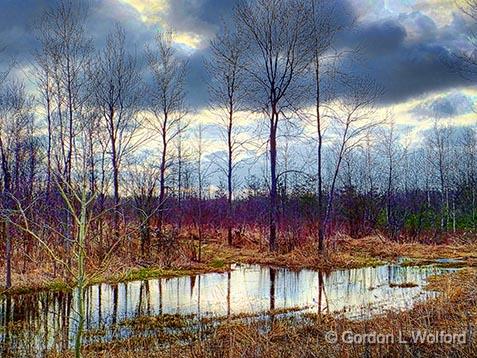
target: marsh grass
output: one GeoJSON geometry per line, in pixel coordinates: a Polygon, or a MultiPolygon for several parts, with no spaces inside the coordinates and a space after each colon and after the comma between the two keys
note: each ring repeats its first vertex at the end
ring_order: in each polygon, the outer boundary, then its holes
{"type": "MultiPolygon", "coordinates": [[[[315,242],[311,238],[302,242],[289,251],[282,248],[279,252],[272,253],[267,250],[266,239],[257,232],[252,231],[243,234],[242,244],[232,247],[228,247],[219,233],[217,238],[209,237],[203,245],[201,262],[195,261],[194,256],[190,251],[190,241],[187,235],[181,235],[170,266],[163,266],[160,253],[152,251],[148,259],[133,256],[129,253],[135,251],[134,246],[130,250],[119,250],[106,262],[101,262],[96,254],[88,255],[86,265],[88,273],[88,285],[100,283],[114,283],[162,277],[173,277],[213,272],[224,272],[230,269],[230,265],[236,263],[269,265],[297,270],[305,268],[328,271],[339,269],[347,269],[381,265],[405,257],[406,259],[401,265],[406,266],[435,265],[448,268],[457,268],[477,265],[477,245],[450,239],[444,244],[434,245],[419,243],[399,243],[376,236],[354,239],[341,235],[332,238],[324,255],[318,255],[315,242]],[[461,262],[436,263],[437,258],[461,259],[461,262]]],[[[54,266],[50,261],[37,258],[37,263],[28,270],[14,271],[12,288],[8,290],[0,288],[0,294],[13,294],[30,293],[47,290],[52,291],[64,291],[73,289],[74,281],[56,272],[54,266]]],[[[18,263],[13,265],[14,268],[24,266],[18,263]]]]}

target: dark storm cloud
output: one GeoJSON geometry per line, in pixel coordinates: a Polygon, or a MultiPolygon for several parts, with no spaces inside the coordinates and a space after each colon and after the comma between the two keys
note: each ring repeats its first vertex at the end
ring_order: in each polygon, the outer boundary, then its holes
{"type": "Polygon", "coordinates": [[[207,74],[207,70],[204,61],[207,55],[207,50],[206,49],[199,51],[195,52],[189,59],[189,73],[187,91],[188,92],[190,105],[194,107],[202,107],[207,106],[208,100],[207,74]]]}
{"type": "Polygon", "coordinates": [[[48,5],[54,2],[50,0],[27,0],[23,1],[7,0],[0,0],[0,46],[5,46],[5,50],[0,56],[0,66],[4,65],[14,59],[22,63],[29,57],[35,45],[34,32],[34,20],[48,5]]]}
{"type": "Polygon", "coordinates": [[[202,43],[198,50],[192,52],[187,59],[189,64],[188,73],[187,91],[189,104],[193,107],[200,108],[208,105],[207,71],[204,63],[208,53],[207,47],[209,42],[220,29],[224,23],[229,26],[234,7],[238,4],[238,0],[174,0],[170,2],[170,8],[160,17],[165,21],[177,32],[185,32],[200,35],[202,39],[202,43]]]}
{"type": "MultiPolygon", "coordinates": [[[[452,69],[461,65],[452,52],[468,44],[466,34],[469,30],[469,25],[465,18],[456,11],[450,24],[438,27],[433,19],[417,11],[372,22],[358,21],[353,30],[344,32],[338,37],[335,46],[339,49],[361,47],[361,62],[344,59],[343,70],[372,77],[385,87],[384,102],[395,103],[430,92],[468,84],[452,69]]],[[[191,104],[198,107],[205,106],[207,102],[207,76],[203,63],[204,57],[207,53],[207,44],[220,27],[223,18],[227,23],[237,0],[170,0],[169,10],[159,15],[162,20],[179,32],[185,32],[199,35],[203,41],[199,49],[191,54],[189,58],[190,67],[188,89],[191,104]]],[[[34,20],[46,7],[54,4],[56,0],[0,0],[0,46],[4,45],[8,48],[0,57],[0,67],[14,58],[21,64],[31,60],[31,54],[36,45],[34,34],[34,20]]],[[[90,5],[90,14],[87,20],[88,33],[93,37],[96,47],[101,47],[107,34],[117,22],[121,23],[126,29],[130,47],[141,55],[145,44],[151,41],[159,26],[141,21],[140,15],[132,6],[117,0],[84,0],[90,5]]],[[[352,5],[346,0],[338,0],[327,3],[333,10],[333,20],[342,25],[349,25],[355,19],[355,12],[352,5]]]]}
{"type": "Polygon", "coordinates": [[[349,47],[360,46],[360,53],[361,61],[357,62],[352,60],[351,56],[343,61],[343,70],[354,73],[371,77],[384,86],[385,90],[383,101],[387,103],[396,103],[414,96],[422,95],[426,93],[469,84],[456,70],[464,65],[455,54],[459,43],[466,34],[458,31],[465,28],[461,17],[455,16],[454,22],[450,25],[439,29],[431,18],[417,12],[406,15],[401,15],[397,18],[378,21],[370,24],[360,24],[356,31],[350,33],[341,44],[349,47]]]}
{"type": "MultiPolygon", "coordinates": [[[[12,0],[0,0],[0,46],[6,47],[0,58],[0,67],[4,66],[13,60],[21,66],[29,63],[35,50],[39,46],[35,34],[35,28],[43,11],[58,4],[56,0],[24,0],[20,1],[12,0]]],[[[114,27],[117,22],[125,28],[127,35],[127,41],[131,48],[141,52],[144,48],[144,44],[150,41],[154,35],[154,28],[141,22],[139,14],[130,6],[115,0],[75,0],[76,5],[80,1],[88,9],[85,24],[87,36],[91,37],[96,48],[101,48],[105,41],[107,35],[114,27]]]]}
{"type": "Polygon", "coordinates": [[[398,49],[406,37],[406,30],[400,24],[390,20],[388,20],[381,23],[374,23],[360,29],[359,36],[362,40],[368,54],[381,54],[398,49]]]}
{"type": "Polygon", "coordinates": [[[458,59],[446,48],[436,43],[417,43],[403,44],[390,53],[382,53],[378,56],[372,57],[366,61],[365,67],[361,68],[355,68],[354,71],[364,73],[372,77],[385,87],[385,93],[383,99],[385,102],[394,103],[406,100],[411,97],[422,95],[426,93],[463,85],[467,83],[454,69],[462,65],[458,59]]]}

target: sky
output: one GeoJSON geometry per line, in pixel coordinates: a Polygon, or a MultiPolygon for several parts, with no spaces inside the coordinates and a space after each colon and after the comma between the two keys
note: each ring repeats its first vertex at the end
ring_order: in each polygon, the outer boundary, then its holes
{"type": "MultiPolygon", "coordinates": [[[[450,120],[458,126],[476,125],[473,107],[477,94],[473,82],[464,78],[450,68],[459,66],[459,60],[453,53],[463,50],[469,50],[469,34],[474,26],[473,22],[460,11],[455,0],[334,0],[339,4],[341,20],[346,22],[356,18],[354,29],[339,36],[336,47],[360,46],[362,58],[358,71],[370,75],[384,86],[384,94],[379,103],[382,111],[392,111],[396,124],[416,142],[422,141],[422,134],[431,127],[436,119],[444,121],[450,120]]],[[[141,53],[157,31],[172,30],[176,32],[175,42],[181,54],[189,59],[190,67],[187,86],[188,100],[198,121],[209,122],[206,113],[208,99],[205,70],[202,62],[207,55],[209,42],[232,13],[236,0],[77,0],[88,2],[90,9],[87,21],[88,31],[99,48],[108,33],[118,21],[126,28],[130,49],[141,53]]],[[[44,8],[52,4],[54,0],[0,0],[0,43],[7,48],[0,58],[0,68],[14,59],[17,64],[16,71],[28,79],[28,70],[35,47],[34,21],[44,8]]]]}

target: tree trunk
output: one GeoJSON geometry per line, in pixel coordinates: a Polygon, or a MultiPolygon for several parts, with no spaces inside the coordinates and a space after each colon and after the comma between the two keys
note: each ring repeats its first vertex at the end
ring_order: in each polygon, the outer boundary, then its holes
{"type": "Polygon", "coordinates": [[[232,127],[233,113],[231,107],[229,114],[229,123],[227,132],[228,138],[228,161],[227,184],[228,191],[227,204],[227,233],[228,231],[227,237],[228,245],[232,246],[233,242],[232,233],[232,210],[233,210],[232,206],[233,188],[232,184],[233,168],[233,156],[232,133],[232,127]]]}
{"type": "Polygon", "coordinates": [[[388,230],[391,234],[391,238],[394,239],[394,230],[392,226],[392,164],[390,164],[389,169],[388,175],[387,196],[387,222],[388,230]]]}
{"type": "Polygon", "coordinates": [[[50,195],[51,187],[51,162],[52,140],[52,130],[51,109],[51,102],[49,94],[47,94],[47,121],[48,129],[47,127],[48,133],[47,154],[47,193],[48,197],[50,195]]]}
{"type": "Polygon", "coordinates": [[[167,155],[167,125],[168,117],[167,113],[164,113],[164,122],[162,130],[162,146],[163,150],[161,155],[160,174],[160,184],[159,207],[159,229],[162,234],[163,222],[164,218],[165,184],[166,161],[167,155]]]}
{"type": "Polygon", "coordinates": [[[113,232],[114,238],[116,241],[119,237],[119,207],[120,203],[119,186],[119,166],[116,145],[115,137],[112,135],[111,142],[112,150],[113,184],[114,207],[113,222],[113,227],[114,225],[113,232]]]}
{"type": "Polygon", "coordinates": [[[80,358],[81,356],[82,339],[85,316],[84,293],[86,279],[85,278],[85,247],[87,227],[88,224],[87,215],[86,188],[83,188],[81,207],[80,221],[78,231],[78,243],[77,267],[78,271],[77,275],[77,296],[76,309],[78,317],[78,324],[75,339],[74,349],[76,358],[80,358]]]}
{"type": "Polygon", "coordinates": [[[270,212],[269,235],[269,247],[271,251],[276,251],[277,247],[277,202],[277,175],[276,171],[277,157],[277,149],[276,138],[277,130],[276,126],[278,122],[278,113],[273,109],[271,118],[270,141],[270,167],[271,175],[270,198],[270,212]]]}
{"type": "MultiPolygon", "coordinates": [[[[1,138],[0,139],[1,163],[3,174],[3,181],[4,209],[9,210],[10,206],[11,198],[10,199],[11,191],[11,174],[9,166],[5,147],[3,142],[1,138]]],[[[6,219],[3,223],[3,232],[5,240],[5,244],[6,276],[6,280],[5,285],[7,289],[11,287],[11,260],[12,244],[9,232],[8,223],[6,219]]]]}
{"type": "Polygon", "coordinates": [[[317,173],[318,179],[317,177],[318,213],[318,252],[323,254],[324,248],[324,229],[323,206],[323,199],[322,176],[322,145],[323,141],[321,123],[320,105],[321,101],[320,94],[320,77],[319,56],[320,55],[316,54],[315,62],[315,70],[316,92],[316,119],[318,139],[317,158],[317,173]]]}

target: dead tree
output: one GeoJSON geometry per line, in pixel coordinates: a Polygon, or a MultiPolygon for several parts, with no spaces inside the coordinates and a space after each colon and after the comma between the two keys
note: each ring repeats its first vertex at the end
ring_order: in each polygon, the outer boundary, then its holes
{"type": "Polygon", "coordinates": [[[314,95],[314,117],[316,125],[317,153],[317,188],[318,210],[318,251],[323,253],[324,247],[324,218],[325,214],[324,205],[323,180],[323,164],[322,166],[325,125],[325,117],[324,108],[331,95],[331,89],[325,85],[325,77],[331,77],[335,67],[336,61],[341,56],[332,50],[333,41],[338,33],[343,29],[341,25],[336,22],[336,16],[338,9],[335,5],[325,1],[319,0],[309,0],[308,16],[309,24],[312,30],[310,45],[312,56],[310,69],[312,73],[313,84],[311,93],[314,95]]]}

